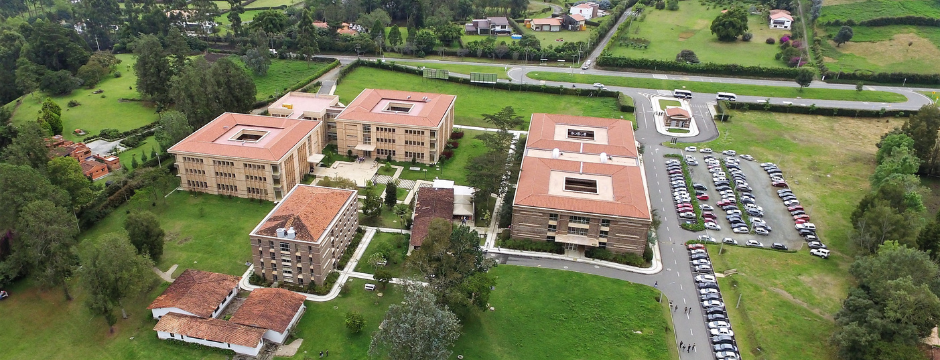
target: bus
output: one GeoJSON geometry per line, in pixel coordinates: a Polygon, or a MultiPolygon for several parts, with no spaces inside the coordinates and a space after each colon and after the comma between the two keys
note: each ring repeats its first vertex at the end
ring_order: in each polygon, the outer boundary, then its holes
{"type": "Polygon", "coordinates": [[[675,89],[673,94],[675,98],[686,99],[691,99],[692,97],[692,92],[687,90],[683,90],[675,89]]]}
{"type": "Polygon", "coordinates": [[[721,100],[736,101],[736,95],[732,93],[729,93],[719,92],[718,91],[716,99],[720,101],[721,100]]]}

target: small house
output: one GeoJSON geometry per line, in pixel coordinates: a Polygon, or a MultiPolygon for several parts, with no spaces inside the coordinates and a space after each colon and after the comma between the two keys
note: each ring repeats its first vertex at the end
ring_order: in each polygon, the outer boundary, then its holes
{"type": "Polygon", "coordinates": [[[585,23],[586,19],[582,16],[578,14],[574,14],[572,15],[566,15],[562,16],[562,27],[569,31],[581,31],[586,29],[585,23]]]}
{"type": "Polygon", "coordinates": [[[80,162],[83,174],[87,177],[92,180],[97,180],[102,178],[108,175],[109,173],[108,167],[103,163],[93,160],[91,157],[90,160],[87,159],[80,162]]]}
{"type": "Polygon", "coordinates": [[[266,331],[265,329],[242,325],[229,321],[211,318],[204,318],[176,313],[168,313],[161,318],[154,328],[160,340],[175,340],[217,348],[231,350],[238,354],[257,357],[264,344],[263,336],[266,331]]]}
{"type": "Polygon", "coordinates": [[[571,7],[569,11],[569,15],[573,15],[577,14],[583,16],[587,21],[598,16],[599,7],[597,3],[590,2],[588,3],[584,3],[571,7]]]}
{"type": "Polygon", "coordinates": [[[542,31],[557,32],[561,30],[562,24],[562,20],[559,18],[544,18],[540,19],[533,19],[529,22],[533,31],[542,31]]]}
{"type": "Polygon", "coordinates": [[[680,128],[687,129],[690,127],[692,118],[689,112],[685,110],[680,107],[667,107],[665,111],[664,123],[666,127],[675,128],[680,128]]]}
{"type": "Polygon", "coordinates": [[[793,19],[789,11],[785,10],[775,9],[777,10],[771,10],[769,17],[770,23],[769,27],[772,29],[779,29],[790,30],[793,19]]]}
{"type": "Polygon", "coordinates": [[[279,344],[283,344],[287,337],[289,332],[299,322],[305,311],[305,296],[288,290],[277,288],[260,288],[253,291],[244,302],[232,316],[229,321],[237,324],[265,329],[263,338],[268,341],[279,344]]]}
{"type": "Polygon", "coordinates": [[[512,30],[506,17],[488,17],[484,19],[474,19],[469,23],[465,24],[465,33],[473,35],[487,35],[491,34],[496,35],[504,35],[511,34],[512,30]]]}

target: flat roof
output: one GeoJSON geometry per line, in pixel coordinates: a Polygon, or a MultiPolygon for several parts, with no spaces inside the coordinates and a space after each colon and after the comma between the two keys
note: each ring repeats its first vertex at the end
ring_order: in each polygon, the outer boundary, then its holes
{"type": "Polygon", "coordinates": [[[234,113],[223,113],[215,119],[195,132],[171,147],[167,152],[175,154],[189,153],[189,154],[231,157],[267,161],[278,161],[303,139],[320,125],[320,121],[308,120],[299,120],[275,117],[234,113]]]}
{"type": "Polygon", "coordinates": [[[650,212],[645,183],[636,148],[631,122],[626,120],[547,114],[532,114],[531,122],[515,197],[513,201],[514,205],[605,215],[650,219],[650,212]]]}
{"type": "Polygon", "coordinates": [[[338,101],[339,96],[335,95],[296,92],[289,92],[277,100],[268,107],[269,112],[281,110],[282,111],[292,111],[287,118],[297,119],[301,118],[306,111],[322,113],[331,106],[335,105],[338,101]]]}
{"type": "Polygon", "coordinates": [[[435,127],[439,126],[456,101],[456,96],[441,94],[378,89],[364,89],[336,118],[340,120],[345,120],[425,127],[435,127]]]}
{"type": "Polygon", "coordinates": [[[348,201],[356,201],[357,191],[351,190],[300,184],[294,187],[285,197],[261,222],[250,234],[255,235],[276,237],[278,228],[288,229],[293,226],[296,236],[291,240],[318,243],[323,234],[339,215],[348,201]]]}

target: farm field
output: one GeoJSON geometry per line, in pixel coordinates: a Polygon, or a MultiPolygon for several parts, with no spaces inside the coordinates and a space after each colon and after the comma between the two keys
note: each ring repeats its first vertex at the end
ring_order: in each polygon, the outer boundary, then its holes
{"type": "MultiPolygon", "coordinates": [[[[115,78],[113,74],[107,76],[92,89],[78,88],[68,95],[51,97],[62,109],[63,137],[72,141],[80,141],[82,137],[74,135],[71,131],[81,128],[89,134],[98,134],[102,129],[112,128],[124,131],[140,127],[159,120],[154,108],[148,103],[137,101],[124,101],[120,99],[139,99],[140,95],[136,90],[136,76],[133,69],[136,58],[129,54],[119,54],[115,56],[122,61],[115,69],[121,73],[121,77],[115,78]],[[71,108],[66,105],[73,100],[82,104],[71,108]],[[99,89],[103,91],[100,95],[92,93],[99,89]]],[[[18,124],[35,121],[43,99],[47,96],[38,90],[21,98],[23,102],[16,108],[12,121],[18,124]]],[[[13,107],[13,103],[5,106],[13,107]]]]}
{"type": "Polygon", "coordinates": [[[621,117],[633,121],[633,113],[621,113],[614,98],[594,98],[574,96],[563,96],[540,93],[499,90],[422,78],[421,76],[365,67],[360,67],[348,74],[337,86],[335,94],[340,95],[340,102],[349,102],[365,88],[375,88],[450,94],[458,96],[455,107],[455,123],[460,125],[481,126],[491,126],[484,122],[481,114],[492,114],[507,106],[512,106],[518,115],[523,117],[526,122],[520,129],[527,129],[528,120],[533,112],[539,112],[614,118],[621,117]]]}
{"type": "Polygon", "coordinates": [[[879,27],[853,26],[854,35],[850,41],[838,46],[829,39],[839,31],[839,26],[827,26],[819,28],[817,36],[822,40],[822,54],[827,66],[832,71],[852,72],[857,70],[877,72],[937,73],[936,59],[940,57],[940,28],[923,26],[897,25],[879,27]]]}
{"type": "Polygon", "coordinates": [[[728,64],[737,64],[751,66],[782,67],[786,65],[773,57],[779,50],[777,46],[765,44],[764,40],[769,37],[777,39],[789,32],[769,29],[766,20],[757,15],[748,15],[749,32],[753,33],[753,39],[749,41],[721,42],[710,31],[711,23],[722,11],[713,4],[702,5],[693,1],[684,1],[679,3],[680,7],[679,11],[659,10],[647,6],[645,22],[634,21],[629,30],[621,34],[622,38],[643,38],[651,41],[647,49],[637,49],[616,43],[617,39],[610,40],[615,42],[609,49],[613,55],[635,58],[643,58],[672,61],[681,50],[693,50],[701,62],[728,64]]]}

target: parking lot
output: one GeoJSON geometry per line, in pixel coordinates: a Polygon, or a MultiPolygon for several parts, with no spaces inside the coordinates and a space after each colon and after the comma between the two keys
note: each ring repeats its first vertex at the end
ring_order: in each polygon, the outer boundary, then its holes
{"type": "MultiPolygon", "coordinates": [[[[740,159],[740,167],[746,177],[757,205],[763,208],[763,218],[772,230],[767,236],[754,234],[751,226],[752,233],[746,234],[737,234],[733,233],[729,223],[724,217],[725,213],[715,205],[721,198],[720,193],[714,189],[712,178],[705,165],[703,153],[683,152],[683,155],[690,155],[698,161],[699,165],[689,167],[693,183],[702,184],[709,188],[706,192],[709,196],[709,200],[699,200],[699,204],[707,204],[716,208],[714,212],[718,217],[718,224],[722,226],[720,230],[706,230],[706,234],[720,241],[725,238],[731,238],[737,240],[739,246],[744,246],[746,240],[753,239],[759,241],[765,247],[769,248],[772,243],[782,243],[790,250],[797,250],[805,246],[805,242],[794,227],[794,222],[792,216],[778,196],[777,191],[781,187],[772,187],[770,178],[760,166],[760,159],[755,159],[751,161],[740,159]]],[[[725,149],[712,149],[716,152],[712,155],[722,161],[726,157],[719,152],[725,149]]]]}

